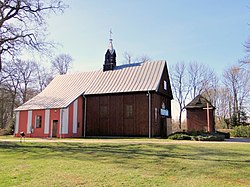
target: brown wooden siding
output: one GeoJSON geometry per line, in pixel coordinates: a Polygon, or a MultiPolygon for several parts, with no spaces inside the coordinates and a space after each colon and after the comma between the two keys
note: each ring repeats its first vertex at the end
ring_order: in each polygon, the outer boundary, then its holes
{"type": "MultiPolygon", "coordinates": [[[[149,96],[147,92],[140,92],[142,93],[120,94],[87,96],[87,111],[86,136],[149,136],[149,114],[148,112],[149,96]],[[132,113],[130,112],[132,107],[132,113]],[[108,111],[106,112],[106,107],[108,111]]],[[[168,102],[167,98],[162,96],[155,93],[151,93],[151,97],[152,127],[152,136],[160,136],[161,132],[160,131],[160,110],[163,100],[166,104],[166,106],[171,112],[171,102],[168,102]],[[157,110],[157,117],[155,116],[156,114],[155,107],[157,110]]]]}
{"type": "Polygon", "coordinates": [[[167,129],[167,122],[166,118],[161,116],[160,113],[160,109],[162,108],[162,104],[164,101],[166,109],[168,109],[170,113],[169,119],[170,117],[171,119],[171,100],[170,100],[166,97],[165,96],[154,93],[152,96],[153,100],[152,101],[152,136],[159,136],[168,134],[167,129]],[[162,120],[165,121],[164,127],[161,127],[161,122],[162,120]],[[156,114],[156,108],[157,110],[157,117],[156,114]],[[160,132],[163,131],[165,132],[160,132]]]}
{"type": "Polygon", "coordinates": [[[148,97],[145,92],[138,94],[133,94],[113,95],[109,95],[87,96],[87,125],[86,132],[87,130],[87,135],[92,136],[125,136],[148,136],[148,97]],[[101,106],[108,106],[108,113],[107,117],[103,117],[100,110],[101,106]],[[125,107],[131,108],[132,105],[132,114],[128,115],[126,114],[128,109],[125,107]]]}

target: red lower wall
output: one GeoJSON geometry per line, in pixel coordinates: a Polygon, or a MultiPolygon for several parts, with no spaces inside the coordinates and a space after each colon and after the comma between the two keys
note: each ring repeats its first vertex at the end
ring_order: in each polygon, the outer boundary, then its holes
{"type": "Polygon", "coordinates": [[[61,122],[60,115],[60,109],[50,109],[50,115],[49,132],[48,134],[44,134],[45,122],[45,110],[32,110],[32,121],[31,125],[32,129],[32,133],[27,133],[28,112],[29,111],[20,111],[19,120],[19,124],[18,133],[15,134],[16,137],[20,136],[20,132],[24,132],[26,137],[31,137],[48,138],[52,136],[53,126],[52,128],[53,122],[54,121],[58,121],[57,125],[54,126],[56,130],[55,138],[56,137],[63,137],[61,138],[72,137],[80,137],[82,136],[83,118],[82,113],[83,115],[83,101],[82,97],[78,97],[78,109],[77,120],[78,124],[77,129],[77,133],[73,133],[73,103],[69,106],[68,127],[68,134],[63,134],[60,136],[60,120],[61,122]],[[35,125],[36,115],[42,116],[42,123],[41,128],[36,128],[35,125]]]}

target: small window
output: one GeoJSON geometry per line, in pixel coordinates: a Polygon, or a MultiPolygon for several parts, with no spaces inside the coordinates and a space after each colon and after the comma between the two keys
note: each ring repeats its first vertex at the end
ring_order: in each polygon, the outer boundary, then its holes
{"type": "Polygon", "coordinates": [[[133,117],[133,105],[126,105],[126,111],[125,116],[126,118],[130,118],[133,117]]]}
{"type": "Polygon", "coordinates": [[[167,90],[167,82],[168,81],[164,80],[164,90],[167,90]]]}
{"type": "Polygon", "coordinates": [[[159,108],[155,107],[155,121],[156,125],[158,121],[158,109],[159,108]]]}
{"type": "Polygon", "coordinates": [[[41,128],[42,126],[42,116],[37,115],[36,118],[36,128],[41,128]]]}
{"type": "Polygon", "coordinates": [[[100,106],[100,117],[103,118],[107,118],[108,116],[108,109],[107,105],[104,105],[100,106]]]}

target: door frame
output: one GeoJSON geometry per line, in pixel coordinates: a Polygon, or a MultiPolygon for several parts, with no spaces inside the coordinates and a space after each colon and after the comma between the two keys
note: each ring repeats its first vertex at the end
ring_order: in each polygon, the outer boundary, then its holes
{"type": "Polygon", "coordinates": [[[51,120],[51,138],[57,138],[58,130],[58,120],[51,120]],[[54,124],[56,124],[56,135],[53,134],[54,130],[54,124]],[[53,137],[53,135],[54,135],[54,136],[53,137]]]}

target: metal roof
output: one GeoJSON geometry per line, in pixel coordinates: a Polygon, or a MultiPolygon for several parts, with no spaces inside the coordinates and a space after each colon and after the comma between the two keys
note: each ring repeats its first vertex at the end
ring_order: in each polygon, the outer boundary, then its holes
{"type": "Polygon", "coordinates": [[[211,107],[215,109],[215,107],[210,103],[212,102],[210,102],[205,98],[201,95],[197,95],[189,104],[187,104],[185,108],[188,109],[198,109],[207,107],[207,102],[209,105],[209,107],[211,107]]]}
{"type": "Polygon", "coordinates": [[[89,72],[60,75],[56,76],[46,88],[39,94],[16,109],[16,111],[23,110],[47,109],[54,108],[64,108],[68,106],[76,99],[82,94],[87,95],[114,93],[138,92],[143,91],[157,91],[166,62],[164,61],[155,61],[153,62],[148,62],[132,64],[117,66],[114,70],[108,71],[103,72],[102,70],[89,72]]]}

